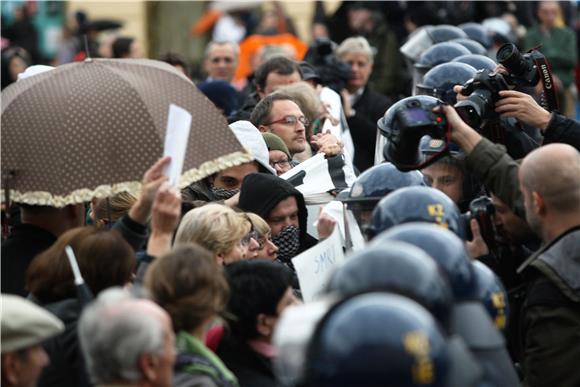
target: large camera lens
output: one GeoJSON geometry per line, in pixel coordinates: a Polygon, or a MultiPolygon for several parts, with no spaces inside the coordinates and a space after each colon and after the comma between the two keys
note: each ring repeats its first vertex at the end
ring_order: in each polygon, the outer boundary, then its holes
{"type": "Polygon", "coordinates": [[[528,70],[528,66],[522,55],[518,49],[514,44],[508,43],[502,46],[498,51],[496,57],[499,63],[506,67],[510,73],[517,75],[522,75],[528,70]]]}

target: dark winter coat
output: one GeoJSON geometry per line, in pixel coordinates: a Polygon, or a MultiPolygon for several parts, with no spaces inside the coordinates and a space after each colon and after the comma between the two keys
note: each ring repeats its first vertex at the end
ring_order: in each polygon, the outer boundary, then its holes
{"type": "Polygon", "coordinates": [[[30,224],[19,224],[14,227],[8,239],[2,242],[1,251],[1,289],[2,293],[16,294],[24,297],[28,294],[25,290],[25,274],[28,267],[35,256],[50,247],[57,239],[55,235],[37,226],[30,224]]]}
{"type": "Polygon", "coordinates": [[[391,102],[387,97],[372,90],[366,86],[363,93],[353,106],[355,113],[352,117],[348,117],[347,120],[351,135],[353,140],[355,151],[353,163],[361,173],[367,169],[374,165],[374,156],[376,143],[377,129],[377,120],[382,117],[391,104],[391,102]]]}
{"type": "Polygon", "coordinates": [[[580,225],[567,231],[530,257],[518,270],[534,277],[528,290],[523,312],[523,322],[521,328],[524,359],[524,372],[525,380],[530,387],[576,386],[580,385],[580,369],[577,364],[580,357],[580,225]]]}
{"type": "Polygon", "coordinates": [[[59,386],[91,386],[80,346],[77,333],[77,326],[81,311],[81,307],[79,303],[76,299],[68,299],[51,304],[41,305],[47,310],[52,313],[64,323],[66,329],[63,333],[44,342],[43,346],[50,358],[50,364],[43,371],[38,383],[38,387],[59,386]]]}
{"type": "Polygon", "coordinates": [[[234,373],[238,380],[241,387],[273,387],[277,386],[276,380],[271,360],[256,352],[245,342],[241,342],[230,335],[226,333],[220,342],[217,350],[217,354],[228,368],[234,373]]]}

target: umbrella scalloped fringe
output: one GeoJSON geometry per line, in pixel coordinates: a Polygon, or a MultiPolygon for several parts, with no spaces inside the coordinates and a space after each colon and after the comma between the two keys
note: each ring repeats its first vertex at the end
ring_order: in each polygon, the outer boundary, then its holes
{"type": "MultiPolygon", "coordinates": [[[[138,195],[141,188],[141,182],[135,181],[108,185],[101,185],[94,189],[78,189],[65,196],[52,194],[44,191],[22,192],[15,190],[10,191],[10,199],[14,202],[32,205],[47,206],[59,208],[72,204],[77,204],[90,201],[94,198],[102,198],[114,195],[123,192],[127,192],[136,196],[138,195]]],[[[205,162],[197,169],[191,169],[182,174],[178,187],[183,188],[190,184],[227,168],[249,162],[253,161],[254,157],[249,153],[239,152],[235,152],[210,161],[205,162]]],[[[5,203],[5,191],[3,188],[0,192],[0,201],[5,203]]]]}

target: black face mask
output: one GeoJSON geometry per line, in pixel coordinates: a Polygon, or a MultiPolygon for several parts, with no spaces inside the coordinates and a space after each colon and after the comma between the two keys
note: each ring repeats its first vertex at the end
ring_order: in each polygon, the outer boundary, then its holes
{"type": "Polygon", "coordinates": [[[230,189],[218,188],[213,185],[211,185],[210,189],[213,195],[216,199],[217,200],[224,200],[228,199],[232,197],[240,191],[239,189],[230,189]]]}
{"type": "Polygon", "coordinates": [[[286,263],[290,262],[291,258],[295,257],[299,249],[300,245],[300,229],[294,225],[290,225],[285,228],[277,235],[272,237],[272,242],[279,248],[278,255],[279,260],[286,263]]]}

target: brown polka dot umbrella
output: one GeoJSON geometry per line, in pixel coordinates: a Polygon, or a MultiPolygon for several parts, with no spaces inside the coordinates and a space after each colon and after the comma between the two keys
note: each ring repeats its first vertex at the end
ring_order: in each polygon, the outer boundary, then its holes
{"type": "Polygon", "coordinates": [[[184,76],[168,64],[151,60],[120,60],[95,59],[87,61],[64,65],[50,71],[27,78],[12,85],[2,92],[1,136],[1,155],[2,189],[9,187],[11,199],[16,202],[59,207],[125,191],[135,192],[145,171],[162,155],[169,107],[173,103],[189,111],[193,117],[180,186],[184,186],[228,167],[252,160],[229,129],[226,120],[204,95],[184,76]]]}

